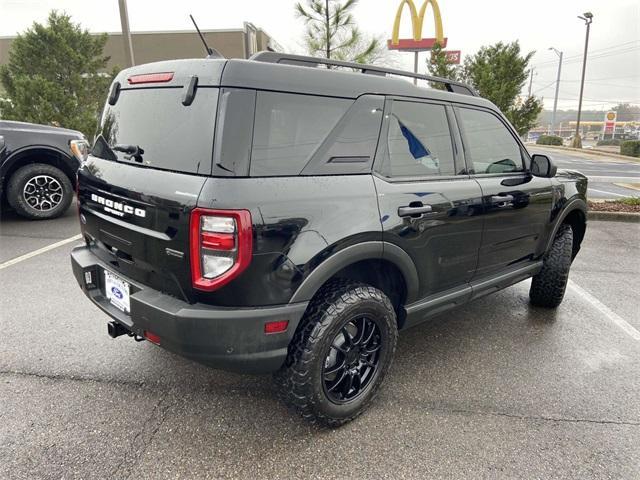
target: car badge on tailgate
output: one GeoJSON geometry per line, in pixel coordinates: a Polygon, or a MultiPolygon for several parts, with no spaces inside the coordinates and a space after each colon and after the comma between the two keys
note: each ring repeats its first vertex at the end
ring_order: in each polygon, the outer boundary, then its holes
{"type": "Polygon", "coordinates": [[[142,218],[146,218],[146,211],[140,208],[136,208],[118,201],[114,201],[92,193],[91,196],[91,200],[103,206],[104,211],[122,217],[126,214],[137,216],[142,218]]]}

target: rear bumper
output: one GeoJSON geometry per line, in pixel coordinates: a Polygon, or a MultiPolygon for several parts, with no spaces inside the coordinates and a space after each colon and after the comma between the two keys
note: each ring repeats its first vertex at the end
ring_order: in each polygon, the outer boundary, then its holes
{"type": "Polygon", "coordinates": [[[277,370],[285,360],[289,343],[307,307],[307,302],[260,308],[224,308],[201,304],[190,304],[135,282],[115,272],[120,277],[129,282],[131,286],[130,304],[131,312],[129,316],[109,303],[104,292],[104,270],[109,268],[85,246],[74,248],[71,254],[71,260],[74,276],[88,298],[104,312],[133,333],[143,336],[145,330],[160,336],[160,346],[185,357],[216,368],[247,373],[263,373],[277,370]],[[285,332],[268,335],[264,333],[264,323],[277,320],[289,320],[288,328],[285,332]],[[95,287],[88,289],[85,279],[85,272],[91,272],[95,287]]]}

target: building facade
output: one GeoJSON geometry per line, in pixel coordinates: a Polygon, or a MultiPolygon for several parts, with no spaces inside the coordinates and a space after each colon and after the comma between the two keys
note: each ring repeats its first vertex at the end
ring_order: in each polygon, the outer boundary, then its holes
{"type": "MultiPolygon", "coordinates": [[[[131,32],[135,64],[140,64],[172,59],[195,58],[202,58],[206,56],[206,51],[195,29],[182,31],[131,32]]],[[[203,30],[202,33],[209,46],[217,50],[226,58],[247,58],[258,51],[267,50],[277,51],[282,50],[266,32],[245,21],[243,28],[219,30],[203,30]]],[[[107,69],[110,70],[115,67],[120,69],[128,67],[122,33],[107,33],[107,40],[104,51],[105,55],[110,57],[107,69]]],[[[11,44],[16,37],[0,37],[0,65],[8,63],[11,44]]]]}

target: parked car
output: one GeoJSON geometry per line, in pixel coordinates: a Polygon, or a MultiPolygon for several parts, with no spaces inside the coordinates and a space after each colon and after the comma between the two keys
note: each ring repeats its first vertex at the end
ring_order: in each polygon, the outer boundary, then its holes
{"type": "Polygon", "coordinates": [[[141,65],[120,72],[111,87],[100,131],[87,161],[79,171],[79,216],[85,244],[71,251],[72,268],[79,285],[92,302],[112,318],[107,329],[112,338],[125,334],[214,367],[244,372],[273,372],[283,399],[311,421],[335,427],[355,418],[372,402],[391,364],[399,333],[447,310],[531,277],[530,301],[537,306],[554,308],[562,301],[572,260],[578,252],[586,229],[586,177],[574,171],[558,171],[549,156],[530,155],[498,108],[462,83],[419,75],[423,79],[440,84],[446,91],[416,86],[396,76],[413,77],[412,73],[323,59],[263,52],[247,60],[180,60],[141,65]]]}
{"type": "Polygon", "coordinates": [[[7,121],[0,121],[0,194],[19,215],[34,220],[55,218],[63,214],[69,206],[73,198],[76,179],[76,172],[88,152],[88,144],[82,133],[73,130],[21,122],[7,121]]]}

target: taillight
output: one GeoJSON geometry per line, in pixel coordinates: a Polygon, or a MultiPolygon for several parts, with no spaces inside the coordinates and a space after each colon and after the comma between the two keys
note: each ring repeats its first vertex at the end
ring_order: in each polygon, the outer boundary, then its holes
{"type": "Polygon", "coordinates": [[[250,212],[246,210],[214,210],[197,208],[192,211],[190,221],[190,247],[192,282],[195,289],[210,291],[216,290],[231,281],[247,268],[251,260],[252,254],[252,224],[250,212]]]}

